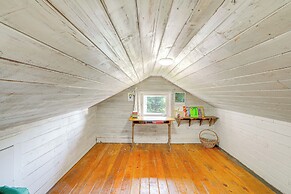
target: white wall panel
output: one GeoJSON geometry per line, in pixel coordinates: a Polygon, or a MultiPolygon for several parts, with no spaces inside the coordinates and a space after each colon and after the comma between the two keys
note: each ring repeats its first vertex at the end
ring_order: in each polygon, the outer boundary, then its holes
{"type": "MultiPolygon", "coordinates": [[[[0,182],[0,184],[6,184],[12,186],[18,186],[27,187],[31,193],[45,193],[96,143],[95,124],[96,107],[74,112],[24,125],[1,131],[0,136],[0,150],[7,146],[13,146],[14,150],[12,157],[17,162],[13,163],[13,160],[9,159],[12,164],[7,170],[13,171],[14,180],[10,183],[8,182],[4,183],[0,182]]],[[[6,174],[0,173],[0,180],[2,180],[6,174]]],[[[2,167],[4,160],[3,162],[2,154],[0,159],[2,167]]]]}
{"type": "MultiPolygon", "coordinates": [[[[96,105],[97,107],[97,141],[106,142],[131,142],[131,124],[128,120],[133,110],[133,102],[129,102],[126,95],[136,89],[140,91],[154,91],[159,92],[163,91],[172,92],[172,107],[174,107],[174,102],[173,98],[175,92],[183,92],[185,91],[160,77],[151,77],[130,88],[125,90],[110,98],[96,105]]],[[[189,127],[187,121],[182,121],[181,126],[178,127],[176,121],[172,124],[172,143],[190,143],[199,142],[198,135],[201,130],[207,128],[213,128],[213,126],[209,127],[208,122],[206,122],[201,126],[199,126],[198,121],[191,123],[193,124],[189,127]]],[[[140,143],[167,143],[167,125],[135,125],[135,142],[140,143]]],[[[186,106],[204,106],[206,115],[213,115],[213,107],[196,97],[186,92],[186,106]]],[[[172,116],[175,117],[174,112],[172,112],[172,116]]]]}
{"type": "Polygon", "coordinates": [[[220,118],[216,124],[216,128],[220,139],[220,147],[236,158],[245,165],[269,183],[284,193],[291,193],[291,123],[246,114],[220,109],[216,109],[216,115],[220,118]]]}

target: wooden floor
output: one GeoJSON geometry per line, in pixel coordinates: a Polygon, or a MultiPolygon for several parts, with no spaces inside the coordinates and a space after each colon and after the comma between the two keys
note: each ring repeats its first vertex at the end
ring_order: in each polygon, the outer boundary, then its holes
{"type": "Polygon", "coordinates": [[[143,144],[137,145],[132,152],[129,144],[96,144],[48,193],[99,193],[103,194],[110,193],[131,193],[135,194],[142,193],[152,194],[161,193],[233,193],[237,194],[244,193],[257,193],[261,194],[274,193],[271,189],[266,186],[240,166],[234,162],[223,152],[217,148],[213,149],[205,149],[199,144],[173,145],[170,153],[166,145],[150,144],[143,144]]]}

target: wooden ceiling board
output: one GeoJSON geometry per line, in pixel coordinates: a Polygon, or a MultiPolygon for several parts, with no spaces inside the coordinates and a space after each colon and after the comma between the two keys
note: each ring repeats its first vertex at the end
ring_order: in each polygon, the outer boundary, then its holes
{"type": "Polygon", "coordinates": [[[281,55],[253,63],[238,67],[234,68],[221,72],[215,74],[207,75],[207,79],[205,79],[205,75],[203,76],[189,76],[186,80],[190,80],[195,77],[197,81],[197,84],[193,85],[193,89],[203,88],[207,87],[213,83],[217,86],[223,86],[241,84],[250,84],[266,82],[273,81],[281,81],[290,78],[290,73],[291,63],[290,65],[291,57],[291,52],[288,52],[281,55]]]}
{"type": "MultiPolygon", "coordinates": [[[[199,0],[192,11],[192,13],[179,33],[173,45],[166,56],[169,58],[175,59],[181,52],[189,43],[192,39],[201,29],[210,18],[216,13],[218,8],[221,6],[224,1],[225,0],[219,0],[215,1],[209,0],[202,0],[204,1],[199,0]]],[[[158,72],[159,75],[165,75],[167,69],[171,68],[171,66],[175,65],[175,63],[169,67],[161,66],[158,72]]]]}
{"type": "Polygon", "coordinates": [[[144,67],[144,71],[147,76],[151,75],[151,71],[152,71],[156,62],[165,30],[171,9],[172,8],[173,0],[151,0],[147,1],[141,0],[137,0],[138,16],[141,42],[143,59],[144,67]]]}
{"type": "Polygon", "coordinates": [[[141,46],[141,42],[139,29],[139,25],[137,11],[137,5],[135,0],[121,0],[117,1],[107,0],[101,0],[103,7],[106,12],[116,31],[120,39],[128,57],[131,62],[135,66],[135,71],[140,81],[141,80],[145,79],[144,74],[144,67],[141,46]]]}
{"type": "MultiPolygon", "coordinates": [[[[237,17],[241,17],[245,15],[249,16],[256,15],[256,17],[248,23],[242,23],[242,27],[243,25],[247,28],[240,32],[241,26],[238,27],[240,29],[230,28],[238,34],[229,33],[230,37],[219,35],[225,33],[221,32],[219,33],[215,31],[211,35],[206,38],[203,43],[198,46],[197,49],[202,52],[205,56],[192,64],[188,67],[179,72],[170,79],[173,80],[178,80],[207,66],[210,64],[214,64],[219,61],[226,58],[243,51],[256,46],[285,33],[290,31],[290,21],[287,16],[290,14],[290,3],[284,2],[284,3],[273,6],[271,10],[267,9],[263,10],[257,10],[255,8],[258,7],[251,3],[250,5],[254,7],[254,10],[246,12],[245,9],[237,9],[234,15],[237,17]],[[278,21],[280,24],[276,29],[273,22],[277,23],[278,21]],[[265,13],[265,15],[258,14],[258,18],[256,14],[258,11],[265,13]],[[261,27],[270,30],[261,31],[261,27]],[[281,20],[283,24],[285,20],[287,22],[281,26],[281,20]],[[271,19],[276,21],[269,22],[271,19]],[[210,50],[205,50],[203,47],[204,47],[210,50]],[[274,14],[279,12],[281,14],[274,14]],[[270,32],[274,32],[273,34],[270,32]]],[[[221,24],[220,28],[225,23],[235,23],[235,17],[230,17],[225,22],[221,24]]],[[[240,18],[236,18],[236,19],[240,21],[240,18]]]]}
{"type": "Polygon", "coordinates": [[[106,13],[101,2],[99,1],[92,1],[92,0],[84,2],[79,0],[61,1],[49,0],[48,2],[61,14],[66,18],[66,20],[73,24],[74,28],[78,30],[82,34],[97,48],[127,75],[128,78],[132,80],[132,82],[136,83],[139,81],[134,68],[129,59],[118,35],[106,13]]]}
{"type": "MultiPolygon", "coordinates": [[[[27,7],[12,13],[5,15],[0,18],[0,21],[8,26],[41,43],[46,46],[58,51],[68,57],[79,61],[79,62],[98,70],[106,73],[110,76],[115,77],[127,83],[130,79],[124,73],[120,75],[119,67],[115,64],[97,48],[80,33],[64,18],[49,6],[42,1],[29,1],[27,7]]],[[[1,7],[0,12],[2,12],[1,7]]]]}
{"type": "Polygon", "coordinates": [[[198,32],[183,49],[175,59],[174,64],[168,67],[168,69],[165,73],[170,73],[173,75],[177,74],[179,72],[183,69],[189,66],[194,62],[197,61],[204,56],[202,52],[196,49],[197,46],[203,42],[203,40],[207,38],[211,32],[212,32],[226,19],[243,4],[248,2],[246,1],[237,1],[235,4],[230,1],[225,0],[223,3],[217,10],[214,14],[204,25],[198,32]],[[172,73],[171,72],[171,71],[176,71],[172,73]],[[192,58],[195,57],[197,58],[192,58]]]}
{"type": "Polygon", "coordinates": [[[234,69],[245,66],[248,66],[255,63],[273,58],[279,57],[290,51],[291,49],[289,42],[291,37],[291,33],[288,32],[275,38],[267,41],[261,44],[229,57],[220,61],[207,66],[196,72],[189,75],[189,77],[195,76],[195,79],[204,79],[206,77],[225,72],[229,70],[234,69]],[[256,52],[256,55],[252,54],[256,52]]]}
{"type": "MultiPolygon", "coordinates": [[[[151,76],[159,75],[194,95],[217,107],[245,113],[252,107],[251,114],[290,122],[291,100],[291,41],[291,0],[215,0],[96,0],[70,0],[10,1],[0,0],[0,130],[6,128],[92,106],[151,76]],[[159,60],[166,57],[173,58],[174,62],[171,66],[161,66],[159,60]]],[[[156,87],[153,80],[152,88],[156,87]]]]}

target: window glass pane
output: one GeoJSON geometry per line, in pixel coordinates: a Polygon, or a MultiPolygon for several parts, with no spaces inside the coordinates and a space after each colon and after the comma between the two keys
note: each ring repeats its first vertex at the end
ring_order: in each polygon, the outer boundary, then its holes
{"type": "Polygon", "coordinates": [[[146,96],[146,113],[166,113],[166,98],[163,96],[146,96]]]}

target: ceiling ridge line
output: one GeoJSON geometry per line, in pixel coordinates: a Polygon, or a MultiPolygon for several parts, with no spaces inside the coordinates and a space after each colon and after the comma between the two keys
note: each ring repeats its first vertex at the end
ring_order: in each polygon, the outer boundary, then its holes
{"type": "MultiPolygon", "coordinates": [[[[27,34],[26,33],[19,30],[0,21],[1,24],[29,38],[37,42],[38,43],[43,45],[49,48],[49,49],[61,54],[66,57],[72,60],[78,61],[80,65],[90,68],[99,72],[100,73],[108,76],[126,85],[128,85],[128,84],[105,72],[95,67],[80,60],[58,49],[46,43],[31,36],[27,34]]],[[[0,58],[10,60],[21,63],[26,64],[28,64],[32,66],[37,66],[35,65],[24,62],[19,62],[19,61],[6,58],[0,57],[0,58]]],[[[53,70],[56,71],[58,70],[53,70]]],[[[69,74],[68,72],[67,74],[69,74]]]]}
{"type": "MultiPolygon", "coordinates": [[[[186,57],[194,50],[198,47],[197,46],[201,45],[206,38],[210,36],[210,34],[216,30],[216,29],[222,25],[222,23],[226,21],[232,14],[233,13],[243,5],[243,3],[241,4],[235,9],[230,13],[229,14],[222,22],[221,20],[221,23],[212,30],[208,35],[203,38],[203,40],[201,40],[201,42],[196,45],[193,49],[190,49],[192,50],[187,53],[189,54],[187,54],[181,59],[179,63],[176,64],[174,68],[172,68],[172,69],[166,76],[170,74],[186,57]]],[[[189,42],[186,46],[190,43],[191,43],[191,42],[195,36],[189,41],[189,42]]],[[[211,16],[213,17],[218,10],[218,8],[215,13],[211,16]]],[[[205,56],[199,49],[198,51],[200,52],[205,56]]],[[[205,25],[199,30],[200,32],[201,30],[205,25]]],[[[182,52],[185,48],[180,52],[181,54],[182,52]]],[[[224,2],[226,2],[225,0],[224,2]]],[[[244,2],[246,2],[245,0],[244,2]]],[[[176,73],[175,75],[177,75],[176,73]]],[[[174,77],[173,75],[172,77],[174,77]]]]}
{"type": "MultiPolygon", "coordinates": [[[[290,4],[291,4],[291,2],[290,2],[283,5],[277,9],[267,15],[260,20],[255,23],[249,27],[239,33],[231,39],[228,40],[224,43],[218,47],[214,49],[205,55],[204,56],[203,58],[211,53],[212,53],[218,49],[222,48],[222,47],[236,38],[242,34],[243,34],[251,29],[255,26],[259,24],[269,18],[273,15],[278,11],[282,9],[290,4]]],[[[266,40],[263,42],[257,44],[253,46],[248,48],[253,48],[253,47],[263,43],[276,38],[277,37],[286,33],[288,33],[288,31],[270,39],[266,40]]],[[[175,75],[174,77],[187,69],[191,66],[193,65],[202,59],[202,58],[192,64],[175,75]]],[[[244,50],[240,52],[242,52],[246,50],[248,50],[246,49],[244,50]]],[[[194,47],[197,48],[197,47],[198,46],[194,47]]],[[[189,76],[191,74],[190,72],[189,76]]],[[[189,75],[185,76],[186,77],[189,75]]],[[[178,80],[180,80],[179,78],[178,80]]]]}
{"type": "MultiPolygon", "coordinates": [[[[157,58],[156,57],[158,53],[158,50],[157,53],[154,53],[155,45],[156,41],[157,31],[158,24],[160,12],[160,8],[162,0],[159,0],[159,4],[157,8],[159,8],[155,11],[154,24],[152,28],[152,31],[154,31],[154,33],[153,37],[151,41],[151,51],[153,54],[153,58],[157,58]]],[[[150,76],[152,72],[151,71],[153,64],[154,66],[155,61],[154,61],[149,64],[152,66],[149,66],[147,74],[149,75],[147,76],[150,76]]]]}
{"type": "MultiPolygon", "coordinates": [[[[123,72],[123,74],[127,76],[133,83],[135,83],[129,75],[118,65],[109,57],[93,42],[90,38],[86,35],[72,22],[60,11],[48,0],[45,0],[55,11],[71,24],[76,30],[92,44],[96,48],[107,58],[113,63],[116,68],[123,72]]],[[[83,62],[85,64],[97,69],[101,72],[111,77],[112,77],[117,80],[124,83],[124,84],[128,85],[130,85],[126,83],[111,75],[93,66],[83,62]]]]}
{"type": "MultiPolygon", "coordinates": [[[[171,13],[173,8],[173,4],[174,0],[172,0],[171,5],[171,10],[170,8],[168,13],[167,20],[167,21],[164,29],[163,32],[160,43],[158,49],[158,51],[155,58],[155,61],[150,74],[152,75],[154,72],[156,65],[157,61],[160,51],[161,46],[163,41],[166,30],[169,20],[170,13],[171,13]]],[[[159,10],[160,12],[160,7],[161,3],[159,6],[159,10]]]]}
{"type": "Polygon", "coordinates": [[[135,0],[136,15],[137,16],[136,20],[137,19],[138,30],[139,36],[139,40],[141,48],[141,56],[143,69],[143,73],[145,76],[145,67],[143,55],[143,52],[141,40],[140,25],[140,21],[138,20],[140,20],[139,16],[138,12],[139,14],[138,9],[137,0],[135,0]]]}
{"type": "MultiPolygon", "coordinates": [[[[197,0],[197,1],[193,9],[192,10],[191,14],[189,16],[183,26],[175,39],[173,43],[173,45],[166,56],[167,59],[169,55],[173,48],[173,47],[177,41],[182,32],[186,25],[189,21],[189,19],[193,16],[195,8],[196,10],[198,5],[202,0],[197,0]]],[[[160,66],[159,71],[158,69],[157,74],[159,74],[162,68],[162,66],[160,66]]],[[[165,68],[167,69],[170,67],[165,68]]]]}
{"type": "Polygon", "coordinates": [[[111,25],[115,32],[117,37],[118,37],[120,43],[126,54],[126,56],[127,56],[134,71],[137,77],[139,82],[141,81],[141,78],[140,78],[130,57],[129,56],[128,51],[126,50],[124,45],[119,34],[118,33],[114,25],[113,26],[113,21],[112,21],[109,13],[108,12],[107,7],[104,1],[105,0],[100,0],[102,6],[111,24],[111,25]]]}
{"type": "MultiPolygon", "coordinates": [[[[183,59],[189,55],[189,53],[195,49],[196,49],[196,47],[188,53],[184,58],[171,69],[170,68],[169,66],[166,70],[169,72],[164,76],[168,76],[172,71],[174,69],[178,66],[183,59]]],[[[206,22],[199,30],[186,44],[184,48],[188,45],[191,41],[198,33],[206,24],[206,22]]],[[[220,7],[224,4],[226,0],[224,0],[221,4],[215,11],[211,16],[209,19],[213,17],[217,12],[220,7]]],[[[202,53],[200,54],[204,54],[202,52],[198,50],[200,52],[202,53]]],[[[213,31],[215,30],[211,31],[211,34],[213,31]]],[[[171,49],[172,51],[172,48],[171,49]]],[[[183,49],[182,50],[183,52],[183,49]]]]}

